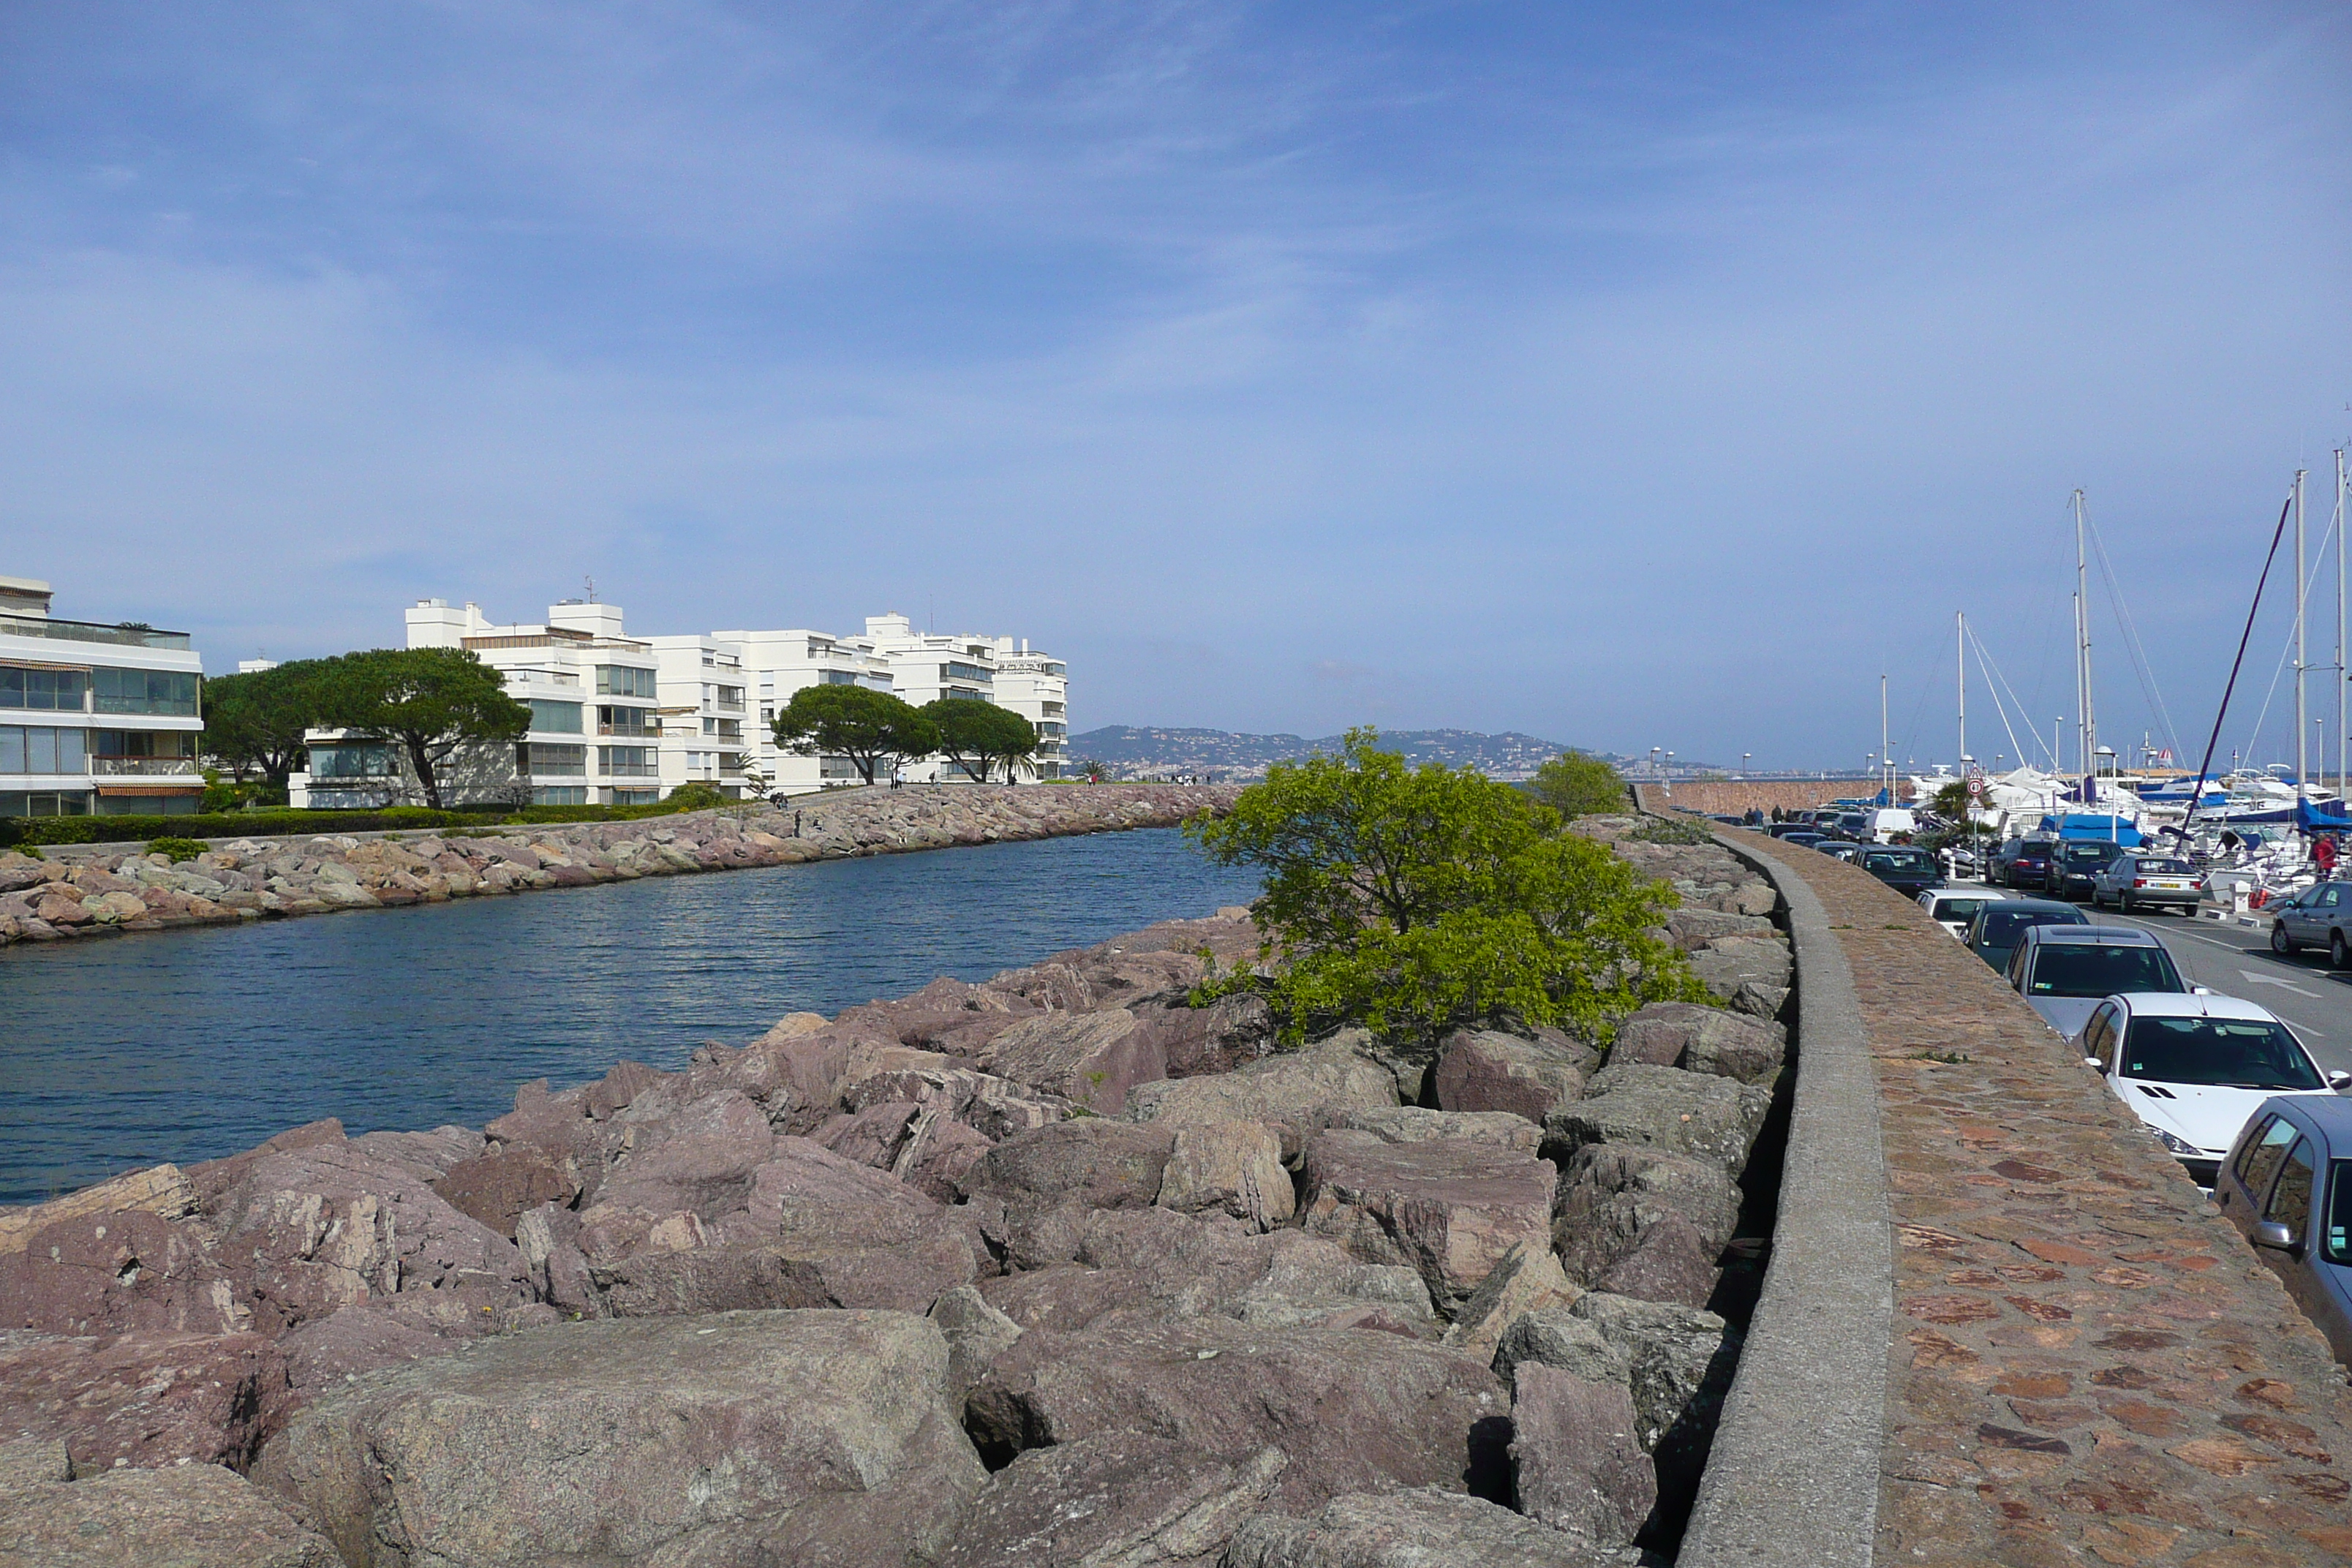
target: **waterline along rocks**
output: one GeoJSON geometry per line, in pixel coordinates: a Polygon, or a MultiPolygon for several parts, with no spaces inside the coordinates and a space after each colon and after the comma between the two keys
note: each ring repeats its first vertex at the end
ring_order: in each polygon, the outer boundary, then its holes
{"type": "Polygon", "coordinates": [[[1736,1364],[1776,1192],[1789,971],[1766,886],[1719,848],[1625,841],[1623,850],[1729,925],[1685,924],[1685,945],[1730,956],[1710,981],[1728,1008],[1654,1006],[1606,1043],[1501,1023],[1411,1050],[1351,1030],[1282,1053],[1260,1003],[1187,1004],[1207,965],[1253,962],[1258,935],[1240,909],[1161,925],[971,984],[944,978],[898,1000],[786,1018],[746,1046],[709,1046],[676,1073],[625,1061],[588,1085],[527,1084],[488,1127],[352,1136],[327,1121],[188,1170],[156,1167],[36,1208],[0,1212],[0,1559],[58,1560],[95,1520],[130,1552],[189,1563],[743,1565],[1456,1563],[1577,1568],[1659,1561],[1675,1548],[1736,1364]]]}
{"type": "Polygon", "coordinates": [[[470,837],[446,829],[414,833],[233,840],[177,863],[165,855],[64,846],[45,847],[44,858],[0,853],[0,944],[404,905],[679,874],[1177,825],[1192,815],[1230,805],[1234,787],[1147,785],[957,786],[865,789],[809,797],[782,807],[761,805],[617,822],[499,827],[470,837]]]}

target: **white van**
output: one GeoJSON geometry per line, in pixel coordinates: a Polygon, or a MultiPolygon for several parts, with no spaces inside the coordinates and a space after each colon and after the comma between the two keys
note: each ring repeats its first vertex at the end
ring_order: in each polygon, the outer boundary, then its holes
{"type": "Polygon", "coordinates": [[[1910,834],[1916,831],[1916,817],[1911,808],[1876,808],[1864,813],[1865,826],[1864,836],[1867,840],[1879,843],[1890,843],[1897,834],[1910,834]]]}

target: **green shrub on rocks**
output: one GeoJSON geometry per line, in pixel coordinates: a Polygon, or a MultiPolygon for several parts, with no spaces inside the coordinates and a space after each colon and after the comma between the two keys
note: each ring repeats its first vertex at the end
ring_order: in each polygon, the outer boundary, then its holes
{"type": "Polygon", "coordinates": [[[714,786],[706,783],[695,782],[682,785],[659,803],[672,813],[715,809],[733,804],[714,786]]]}
{"type": "Polygon", "coordinates": [[[1604,759],[1571,750],[1542,764],[1526,787],[1535,799],[1564,817],[1624,812],[1631,799],[1627,781],[1604,759]]]}
{"type": "Polygon", "coordinates": [[[149,854],[163,854],[174,863],[191,860],[206,851],[200,842],[185,837],[163,837],[149,841],[145,847],[149,854]]]}
{"type": "Polygon", "coordinates": [[[1559,831],[1559,817],[1514,787],[1433,764],[1411,771],[1398,753],[1378,751],[1374,731],[1349,731],[1341,753],[1276,764],[1221,818],[1196,818],[1185,830],[1219,864],[1262,867],[1267,889],[1253,909],[1275,965],[1270,975],[1246,970],[1209,983],[1194,999],[1251,990],[1265,995],[1284,1042],[1296,1045],[1335,1026],[1358,1023],[1400,1041],[1433,1042],[1449,1029],[1508,1014],[1607,1040],[1616,1019],[1653,1002],[1705,998],[1682,953],[1653,933],[1677,901],[1670,887],[1646,879],[1604,846],[1559,831]]]}

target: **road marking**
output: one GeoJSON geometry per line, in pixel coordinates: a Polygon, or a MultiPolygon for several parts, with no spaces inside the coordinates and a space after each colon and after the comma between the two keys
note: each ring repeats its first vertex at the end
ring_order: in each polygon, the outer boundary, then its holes
{"type": "Polygon", "coordinates": [[[2309,991],[2287,981],[2242,969],[2239,973],[2248,981],[2255,984],[2281,987],[2313,999],[2324,999],[2319,994],[2309,991]]]}

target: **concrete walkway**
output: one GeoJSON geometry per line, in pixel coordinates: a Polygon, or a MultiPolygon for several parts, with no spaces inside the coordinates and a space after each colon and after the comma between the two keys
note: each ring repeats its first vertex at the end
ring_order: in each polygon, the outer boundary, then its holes
{"type": "MultiPolygon", "coordinates": [[[[2341,1368],[2269,1271],[2122,1105],[1993,973],[1905,899],[1853,868],[1752,835],[1724,836],[1778,859],[1811,889],[1843,949],[1877,1083],[1895,1271],[1874,1560],[1883,1564],[2158,1564],[2252,1568],[2352,1561],[2352,1395],[2341,1368]]],[[[1849,1369],[1866,1386],[1877,1368],[1849,1369]]]]}

